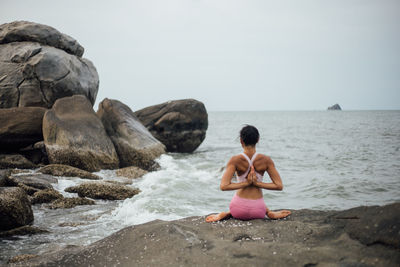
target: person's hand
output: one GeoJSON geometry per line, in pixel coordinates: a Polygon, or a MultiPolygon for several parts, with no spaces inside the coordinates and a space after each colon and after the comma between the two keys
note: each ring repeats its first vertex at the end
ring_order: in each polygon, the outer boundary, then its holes
{"type": "Polygon", "coordinates": [[[248,180],[250,185],[253,184],[255,184],[257,181],[257,179],[254,168],[255,167],[251,166],[251,169],[247,177],[247,181],[248,180]]]}

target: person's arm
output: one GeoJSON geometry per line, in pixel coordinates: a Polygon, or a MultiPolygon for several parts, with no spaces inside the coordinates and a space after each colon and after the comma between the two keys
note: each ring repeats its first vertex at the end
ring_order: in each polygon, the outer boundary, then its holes
{"type": "Polygon", "coordinates": [[[254,167],[252,166],[251,170],[251,174],[253,178],[252,180],[252,184],[260,188],[271,190],[282,190],[283,186],[281,178],[278,172],[275,167],[274,163],[272,159],[268,158],[267,166],[267,170],[266,170],[270,177],[272,181],[272,183],[266,183],[257,181],[256,175],[255,175],[254,171],[254,167]]]}
{"type": "Polygon", "coordinates": [[[233,158],[232,157],[228,163],[222,178],[221,180],[220,189],[223,191],[231,190],[235,190],[240,189],[246,187],[250,185],[250,180],[249,182],[247,178],[245,182],[235,183],[231,183],[232,179],[233,176],[236,170],[236,169],[233,158]]]}

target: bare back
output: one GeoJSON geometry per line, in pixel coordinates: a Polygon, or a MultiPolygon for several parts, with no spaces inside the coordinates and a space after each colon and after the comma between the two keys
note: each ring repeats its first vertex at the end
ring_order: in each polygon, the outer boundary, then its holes
{"type": "MultiPolygon", "coordinates": [[[[250,185],[246,187],[241,189],[238,189],[236,194],[240,197],[242,198],[251,199],[258,199],[263,197],[262,191],[260,188],[253,185],[250,185]]],[[[266,159],[267,156],[260,154],[258,154],[253,162],[253,166],[254,166],[256,172],[263,176],[267,168],[266,159]]],[[[249,163],[242,155],[238,155],[236,170],[237,175],[242,175],[247,171],[249,167],[249,163]]],[[[248,155],[250,159],[254,155],[248,155]]]]}

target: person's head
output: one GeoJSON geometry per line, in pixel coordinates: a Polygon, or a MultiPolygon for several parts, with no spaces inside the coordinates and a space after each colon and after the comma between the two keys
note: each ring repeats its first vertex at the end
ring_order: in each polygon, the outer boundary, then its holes
{"type": "Polygon", "coordinates": [[[255,146],[259,140],[259,133],[256,127],[249,125],[247,125],[243,127],[240,132],[240,137],[241,143],[245,146],[255,146]]]}

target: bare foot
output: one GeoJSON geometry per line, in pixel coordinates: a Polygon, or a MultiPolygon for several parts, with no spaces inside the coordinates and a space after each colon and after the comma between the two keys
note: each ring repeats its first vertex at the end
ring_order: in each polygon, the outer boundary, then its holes
{"type": "Polygon", "coordinates": [[[271,219],[279,219],[284,218],[290,215],[292,213],[288,210],[282,210],[280,211],[268,211],[267,216],[271,219]]]}
{"type": "Polygon", "coordinates": [[[213,214],[206,217],[206,222],[212,222],[219,221],[229,216],[230,216],[230,212],[222,212],[218,214],[213,214]]]}

